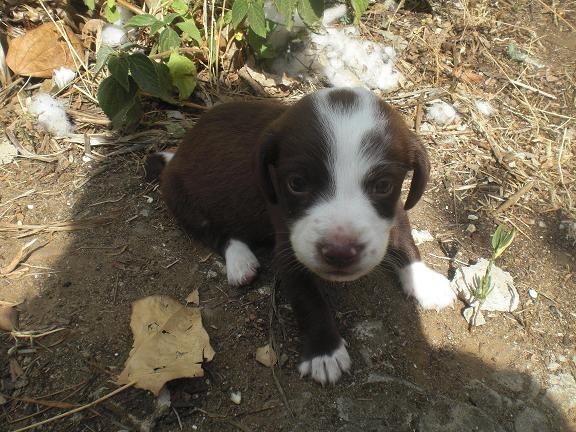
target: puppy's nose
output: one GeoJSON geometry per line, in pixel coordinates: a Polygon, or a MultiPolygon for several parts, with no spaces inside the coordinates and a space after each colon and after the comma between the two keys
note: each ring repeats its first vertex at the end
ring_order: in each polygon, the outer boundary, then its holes
{"type": "Polygon", "coordinates": [[[345,268],[354,264],[359,260],[361,252],[364,248],[364,245],[353,241],[335,241],[331,242],[323,242],[318,245],[318,251],[323,260],[328,264],[335,267],[345,268]]]}

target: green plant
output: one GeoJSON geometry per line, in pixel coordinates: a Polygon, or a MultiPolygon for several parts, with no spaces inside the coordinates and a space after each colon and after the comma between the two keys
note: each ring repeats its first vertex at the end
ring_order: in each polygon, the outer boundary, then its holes
{"type": "MultiPolygon", "coordinates": [[[[107,64],[110,75],[101,82],[97,95],[100,105],[115,127],[132,127],[138,124],[143,114],[141,99],[142,95],[149,95],[171,104],[187,99],[195,89],[197,72],[196,67],[204,58],[211,77],[217,77],[220,57],[220,36],[224,34],[231,37],[241,45],[245,45],[259,58],[274,58],[277,54],[268,42],[267,37],[275,28],[277,24],[265,18],[265,0],[212,0],[203,2],[186,0],[164,0],[152,11],[133,16],[124,26],[139,29],[139,40],[144,42],[146,53],[134,52],[134,48],[142,48],[133,43],[126,44],[114,50],[104,45],[97,54],[95,69],[96,74],[107,64]]],[[[317,28],[324,11],[324,0],[273,0],[274,5],[285,18],[285,26],[290,30],[293,25],[293,15],[297,12],[306,25],[313,29],[317,28]]],[[[105,0],[98,3],[102,14],[109,22],[116,23],[120,16],[116,0],[105,0]]],[[[354,12],[356,23],[368,6],[368,0],[349,0],[354,12]]],[[[96,0],[83,0],[92,11],[98,6],[96,0]]]]}
{"type": "Polygon", "coordinates": [[[491,240],[491,245],[492,253],[485,272],[482,277],[476,279],[471,292],[473,299],[472,304],[474,305],[475,311],[472,323],[474,323],[482,305],[490,293],[493,289],[492,278],[491,272],[495,262],[511,244],[515,237],[516,232],[513,228],[511,231],[506,231],[499,225],[493,234],[491,240]]]}

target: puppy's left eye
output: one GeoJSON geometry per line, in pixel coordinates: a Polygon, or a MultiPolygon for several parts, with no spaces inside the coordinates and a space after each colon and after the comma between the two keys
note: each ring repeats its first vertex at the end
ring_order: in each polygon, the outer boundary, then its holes
{"type": "Polygon", "coordinates": [[[390,194],[393,190],[393,184],[387,180],[385,179],[379,179],[372,184],[371,188],[371,192],[372,194],[380,197],[384,197],[390,194]]]}
{"type": "Polygon", "coordinates": [[[290,192],[296,195],[301,195],[307,193],[308,189],[308,185],[306,179],[299,175],[291,175],[287,180],[287,185],[290,192]]]}

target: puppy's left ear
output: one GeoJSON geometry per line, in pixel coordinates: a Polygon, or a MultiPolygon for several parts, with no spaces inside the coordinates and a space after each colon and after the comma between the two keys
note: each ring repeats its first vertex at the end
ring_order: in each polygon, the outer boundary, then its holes
{"type": "Polygon", "coordinates": [[[411,157],[411,163],[413,170],[413,175],[410,188],[409,193],[404,206],[405,210],[413,208],[423,195],[429,178],[430,168],[430,163],[427,152],[424,146],[415,134],[409,131],[407,137],[408,141],[406,145],[411,157]]]}
{"type": "Polygon", "coordinates": [[[268,202],[272,204],[277,204],[276,182],[275,163],[277,159],[278,148],[277,143],[277,136],[272,128],[263,133],[258,146],[256,161],[257,168],[256,171],[260,188],[268,202]]]}

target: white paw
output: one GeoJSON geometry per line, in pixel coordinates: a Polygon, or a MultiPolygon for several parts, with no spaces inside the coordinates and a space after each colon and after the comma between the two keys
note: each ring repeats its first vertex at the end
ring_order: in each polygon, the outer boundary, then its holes
{"type": "Polygon", "coordinates": [[[310,375],[312,379],[323,385],[327,383],[334,384],[339,380],[343,372],[348,372],[351,366],[351,360],[349,355],[345,346],[345,342],[342,340],[340,347],[334,351],[331,355],[324,355],[315,357],[309,360],[304,361],[299,365],[298,369],[302,377],[310,375]]]}
{"type": "Polygon", "coordinates": [[[233,286],[239,286],[246,285],[252,282],[256,276],[259,265],[258,260],[246,244],[237,240],[230,240],[228,247],[226,248],[225,255],[226,268],[228,283],[233,286]]]}
{"type": "Polygon", "coordinates": [[[408,295],[413,296],[424,309],[440,309],[451,305],[455,299],[455,292],[451,289],[449,280],[443,275],[433,270],[421,262],[415,262],[399,270],[399,275],[404,290],[408,295]]]}

